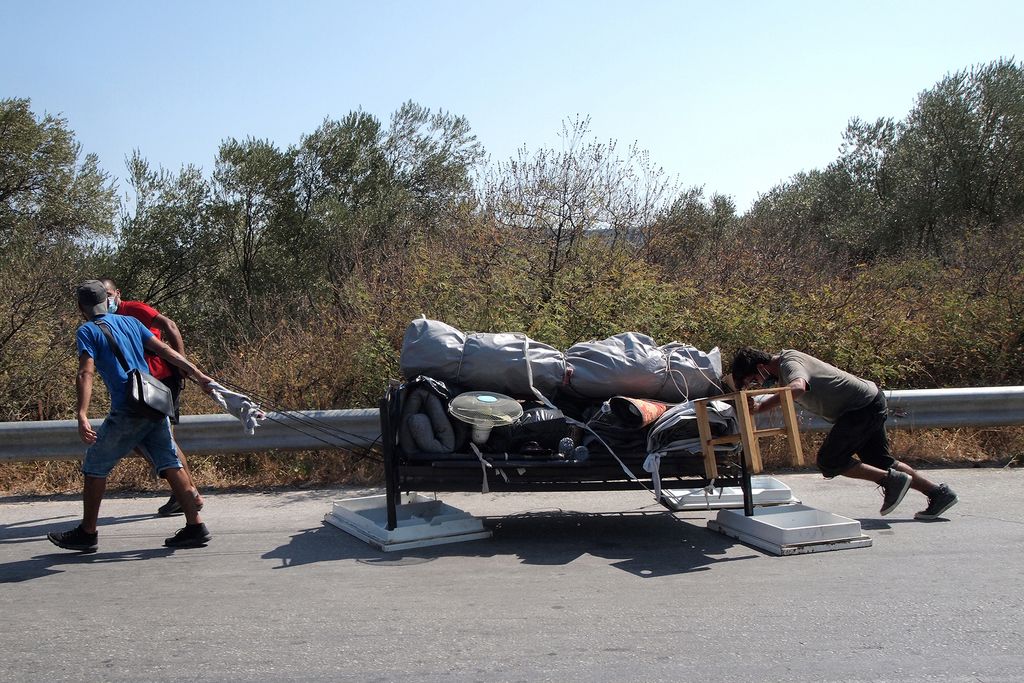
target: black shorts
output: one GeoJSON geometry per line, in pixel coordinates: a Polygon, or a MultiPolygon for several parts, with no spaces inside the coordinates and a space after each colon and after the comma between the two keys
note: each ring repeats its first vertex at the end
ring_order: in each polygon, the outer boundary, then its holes
{"type": "Polygon", "coordinates": [[[875,398],[865,407],[847,412],[841,415],[830,430],[817,455],[817,465],[825,477],[831,478],[842,474],[857,463],[853,456],[857,455],[861,462],[887,471],[897,462],[891,455],[890,447],[884,425],[887,415],[887,407],[884,395],[880,389],[875,398]]]}
{"type": "Polygon", "coordinates": [[[172,374],[165,378],[159,379],[163,384],[168,387],[171,392],[174,409],[174,415],[169,418],[172,425],[178,424],[180,415],[180,410],[179,399],[182,386],[182,380],[180,375],[176,370],[172,369],[172,374]]]}

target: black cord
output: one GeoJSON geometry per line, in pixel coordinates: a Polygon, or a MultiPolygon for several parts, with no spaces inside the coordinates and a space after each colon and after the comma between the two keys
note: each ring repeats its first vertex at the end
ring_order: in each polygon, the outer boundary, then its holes
{"type": "MultiPolygon", "coordinates": [[[[280,419],[275,416],[292,417],[285,413],[275,411],[266,414],[267,419],[320,442],[333,448],[337,448],[338,444],[311,433],[307,432],[300,428],[295,426],[286,420],[280,419]]],[[[353,444],[349,441],[349,445],[354,445],[362,451],[350,451],[350,453],[360,460],[369,460],[378,463],[382,463],[383,459],[374,455],[372,449],[380,438],[379,435],[369,446],[365,447],[360,444],[353,444]]]]}
{"type": "Polygon", "coordinates": [[[372,450],[383,436],[378,434],[369,446],[365,446],[363,437],[339,429],[325,422],[296,411],[283,409],[268,397],[252,392],[237,384],[226,380],[218,380],[222,385],[242,393],[271,408],[272,412],[265,413],[267,419],[334,448],[339,446],[338,442],[363,452],[351,451],[357,458],[382,463],[383,459],[374,455],[372,450]]]}
{"type": "Polygon", "coordinates": [[[362,436],[336,428],[328,423],[297,411],[285,409],[268,397],[260,395],[236,384],[226,381],[221,382],[227,387],[238,391],[279,413],[318,431],[335,437],[351,445],[361,447],[364,440],[362,436]]]}

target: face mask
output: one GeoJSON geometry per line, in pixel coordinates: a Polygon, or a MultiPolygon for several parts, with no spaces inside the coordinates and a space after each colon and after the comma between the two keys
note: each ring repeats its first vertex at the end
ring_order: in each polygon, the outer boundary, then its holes
{"type": "Polygon", "coordinates": [[[110,314],[116,313],[117,307],[117,302],[115,297],[107,297],[107,312],[110,314]]]}
{"type": "Polygon", "coordinates": [[[759,375],[761,379],[760,383],[761,387],[766,389],[772,388],[777,385],[777,380],[772,376],[768,373],[764,371],[759,369],[759,375]]]}

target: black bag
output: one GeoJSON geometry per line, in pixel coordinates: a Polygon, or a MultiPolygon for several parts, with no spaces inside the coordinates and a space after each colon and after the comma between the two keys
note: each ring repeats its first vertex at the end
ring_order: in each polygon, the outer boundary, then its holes
{"type": "Polygon", "coordinates": [[[571,435],[571,429],[561,411],[543,406],[538,406],[525,409],[522,416],[511,425],[493,428],[485,450],[497,452],[521,452],[523,448],[532,442],[536,443],[537,447],[549,452],[558,453],[560,439],[571,435]]]}
{"type": "Polygon", "coordinates": [[[119,363],[128,375],[127,388],[127,407],[136,415],[153,420],[162,419],[175,416],[173,396],[170,389],[162,382],[148,373],[135,369],[130,369],[120,348],[112,334],[106,325],[96,322],[97,325],[105,335],[119,363]]]}

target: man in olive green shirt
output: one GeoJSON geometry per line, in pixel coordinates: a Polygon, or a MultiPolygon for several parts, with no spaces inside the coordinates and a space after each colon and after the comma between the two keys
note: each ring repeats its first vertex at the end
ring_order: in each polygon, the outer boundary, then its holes
{"type": "MultiPolygon", "coordinates": [[[[937,518],[958,501],[956,494],[945,484],[934,484],[908,465],[893,459],[884,426],[887,415],[885,395],[873,382],[854,376],[812,356],[795,350],[783,350],[774,355],[747,346],[736,352],[732,365],[732,376],[738,390],[758,381],[763,385],[773,382],[790,388],[794,402],[834,424],[817,454],[817,465],[827,479],[840,475],[874,482],[883,488],[882,515],[887,515],[899,505],[909,488],[919,491],[929,499],[928,508],[915,514],[916,519],[929,520],[937,518]]],[[[762,412],[780,405],[779,395],[772,395],[766,400],[752,404],[753,413],[762,412]]]]}

